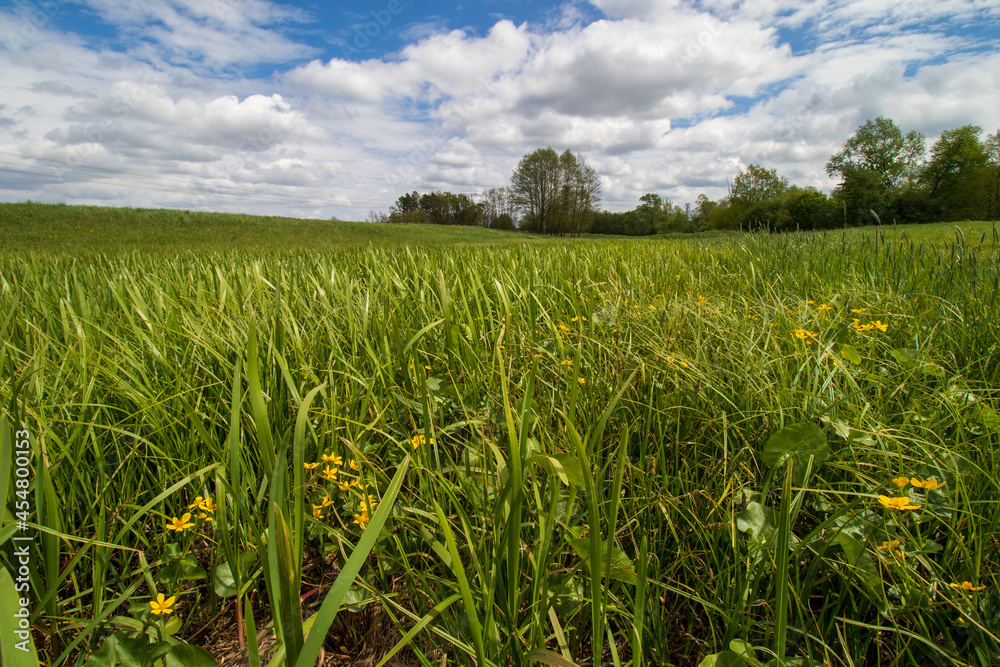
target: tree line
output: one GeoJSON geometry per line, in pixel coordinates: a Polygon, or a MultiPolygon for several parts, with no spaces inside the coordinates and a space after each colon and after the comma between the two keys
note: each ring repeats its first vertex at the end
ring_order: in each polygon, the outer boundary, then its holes
{"type": "Polygon", "coordinates": [[[654,193],[644,193],[635,209],[623,212],[600,211],[601,184],[594,168],[568,150],[560,154],[551,148],[541,148],[521,159],[508,186],[491,188],[476,202],[465,194],[412,192],[399,197],[388,214],[370,214],[369,221],[472,225],[556,235],[600,234],[637,235],[717,229],[771,230],[816,229],[894,222],[899,224],[972,219],[1000,220],[1000,130],[982,139],[983,127],[971,125],[945,131],[927,153],[925,135],[915,131],[904,133],[890,118],[880,117],[865,122],[826,163],[826,173],[840,182],[829,196],[814,188],[792,185],[774,169],[752,163],[735,176],[725,196],[716,202],[701,194],[694,204],[679,205],[654,193]]]}

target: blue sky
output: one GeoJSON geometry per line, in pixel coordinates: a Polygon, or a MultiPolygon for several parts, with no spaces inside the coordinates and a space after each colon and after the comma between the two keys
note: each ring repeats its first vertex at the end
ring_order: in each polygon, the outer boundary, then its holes
{"type": "Polygon", "coordinates": [[[0,199],[148,206],[364,219],[370,209],[385,211],[402,192],[442,189],[471,193],[506,184],[519,158],[541,146],[574,150],[601,175],[605,208],[632,209],[644,192],[655,192],[683,205],[703,193],[714,199],[726,195],[726,181],[752,162],[776,169],[793,183],[831,190],[824,163],[865,120],[884,114],[904,129],[926,133],[929,147],[942,131],[972,123],[991,133],[1000,129],[1000,2],[971,0],[904,1],[714,0],[574,0],[562,3],[513,0],[456,3],[410,0],[326,3],[261,0],[31,0],[0,5],[0,199]]]}

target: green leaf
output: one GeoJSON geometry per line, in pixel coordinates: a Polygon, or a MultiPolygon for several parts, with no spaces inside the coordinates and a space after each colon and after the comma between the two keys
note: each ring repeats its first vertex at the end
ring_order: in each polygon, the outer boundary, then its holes
{"type": "Polygon", "coordinates": [[[753,645],[741,639],[735,639],[730,642],[730,650],[743,660],[746,663],[752,667],[763,667],[759,660],[755,658],[753,645]]]}
{"type": "Polygon", "coordinates": [[[926,539],[924,543],[920,550],[921,553],[927,554],[931,554],[936,553],[942,551],[942,546],[932,540],[926,539]]]}
{"type": "Polygon", "coordinates": [[[91,654],[84,663],[84,667],[116,667],[119,663],[114,649],[114,645],[118,640],[113,636],[105,640],[100,649],[91,654]]]}
{"type": "Polygon", "coordinates": [[[538,662],[556,667],[578,667],[577,663],[568,660],[562,656],[546,649],[536,648],[529,652],[524,658],[530,661],[538,662]]]}
{"type": "Polygon", "coordinates": [[[813,423],[806,422],[787,426],[770,435],[762,453],[764,462],[771,468],[781,468],[789,458],[793,463],[793,483],[797,485],[803,484],[810,457],[814,457],[813,472],[831,455],[825,432],[813,423]]]}
{"type": "Polygon", "coordinates": [[[845,344],[840,347],[840,355],[844,360],[856,365],[860,365],[862,362],[862,358],[856,349],[850,345],[845,344]]]}
{"type": "MultiPolygon", "coordinates": [[[[622,550],[612,547],[605,540],[601,554],[611,554],[611,561],[610,578],[634,585],[637,581],[634,564],[622,550]]],[[[589,537],[570,540],[570,544],[584,562],[589,567],[591,546],[589,537]]]]}
{"type": "Polygon", "coordinates": [[[29,608],[20,606],[20,597],[16,591],[12,577],[5,567],[0,567],[0,632],[3,641],[0,645],[0,656],[4,667],[35,667],[40,664],[30,631],[25,631],[27,635],[19,635],[15,633],[21,631],[19,618],[15,616],[19,610],[24,609],[26,613],[30,613],[29,608]],[[21,650],[22,646],[28,650],[21,650]]]}
{"type": "Polygon", "coordinates": [[[706,656],[698,665],[698,667],[747,667],[748,663],[742,659],[739,655],[730,651],[722,651],[722,652],[706,656]]]}
{"type": "Polygon", "coordinates": [[[361,611],[375,600],[371,593],[362,587],[355,584],[350,587],[346,593],[343,600],[343,607],[346,611],[355,612],[361,611]]]}
{"type": "Polygon", "coordinates": [[[749,548],[750,556],[756,561],[760,561],[764,552],[763,547],[767,542],[772,541],[777,529],[776,517],[774,511],[754,501],[748,503],[746,507],[736,518],[737,528],[742,532],[749,534],[749,548]]]}
{"type": "Polygon", "coordinates": [[[122,632],[116,633],[118,640],[114,647],[115,653],[121,665],[125,667],[148,667],[152,665],[153,661],[167,653],[171,647],[167,642],[149,643],[147,635],[140,635],[136,637],[131,637],[122,632]]]}
{"type": "Polygon", "coordinates": [[[217,663],[214,659],[208,652],[201,648],[187,644],[181,644],[173,647],[171,651],[166,655],[166,667],[217,667],[217,663]]]}
{"type": "Polygon", "coordinates": [[[176,615],[171,615],[164,624],[164,631],[169,637],[174,635],[182,628],[182,622],[180,617],[176,615]]]}
{"type": "MultiPolygon", "coordinates": [[[[227,561],[216,567],[213,578],[215,593],[221,597],[228,597],[235,596],[237,592],[235,584],[235,578],[232,572],[230,563],[227,561]]],[[[242,552],[239,557],[241,569],[245,572],[249,563],[253,560],[254,554],[250,552],[242,552]]]]}
{"type": "Polygon", "coordinates": [[[181,559],[169,563],[158,570],[156,577],[157,582],[165,584],[189,580],[198,580],[207,578],[208,574],[205,570],[197,566],[197,562],[193,556],[188,555],[181,559]]]}
{"type": "Polygon", "coordinates": [[[865,548],[863,542],[848,532],[842,531],[837,534],[836,541],[843,548],[845,559],[852,568],[855,574],[866,584],[870,599],[877,604],[884,605],[884,600],[881,593],[881,580],[875,562],[870,553],[865,548]]]}

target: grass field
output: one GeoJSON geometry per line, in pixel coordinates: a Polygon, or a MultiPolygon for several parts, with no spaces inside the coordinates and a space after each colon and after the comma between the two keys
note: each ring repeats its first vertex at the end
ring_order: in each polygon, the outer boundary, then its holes
{"type": "MultiPolygon", "coordinates": [[[[724,234],[697,238],[554,241],[492,232],[190,215],[191,227],[172,238],[172,213],[25,205],[0,207],[0,406],[0,494],[7,502],[0,533],[0,607],[15,609],[19,536],[30,536],[31,626],[44,665],[209,664],[510,665],[1000,665],[1000,237],[991,222],[779,235],[724,234]],[[21,442],[33,453],[26,485],[15,468],[21,442]]],[[[4,665],[36,664],[3,637],[4,665]]]]}

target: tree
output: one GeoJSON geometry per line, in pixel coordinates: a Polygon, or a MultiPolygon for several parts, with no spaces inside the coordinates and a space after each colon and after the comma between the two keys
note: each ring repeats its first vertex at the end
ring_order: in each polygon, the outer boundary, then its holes
{"type": "Polygon", "coordinates": [[[656,233],[657,229],[662,226],[665,216],[663,210],[663,200],[658,194],[648,193],[640,197],[640,205],[627,216],[625,225],[630,235],[647,235],[656,233]]]}
{"type": "Polygon", "coordinates": [[[595,171],[583,160],[579,159],[568,150],[559,156],[552,148],[541,148],[523,157],[512,175],[510,189],[516,203],[525,213],[522,227],[537,232],[549,234],[579,234],[599,203],[600,199],[600,181],[595,171]]]}
{"type": "Polygon", "coordinates": [[[495,187],[487,190],[483,196],[482,207],[483,212],[482,221],[483,226],[496,229],[513,229],[516,205],[509,189],[505,187],[495,187]]]}
{"type": "Polygon", "coordinates": [[[940,217],[946,220],[979,219],[986,217],[988,211],[989,169],[990,159],[986,148],[979,138],[983,130],[980,126],[967,125],[960,128],[945,131],[932,147],[930,159],[921,175],[921,183],[927,188],[930,199],[937,206],[940,217]]]}
{"type": "Polygon", "coordinates": [[[904,135],[891,119],[879,117],[874,120],[867,120],[845,144],[843,149],[831,157],[826,166],[826,172],[831,178],[840,177],[841,183],[834,192],[836,198],[844,202],[856,221],[868,216],[871,209],[882,215],[890,210],[903,185],[913,185],[919,175],[925,150],[924,135],[915,131],[904,135]]]}
{"type": "Polygon", "coordinates": [[[524,208],[532,230],[542,233],[549,233],[549,227],[553,220],[553,213],[560,185],[559,155],[551,148],[540,148],[531,154],[523,157],[514,171],[511,181],[511,189],[519,206],[524,208]]]}
{"type": "Polygon", "coordinates": [[[986,220],[1000,220],[1000,129],[993,134],[987,136],[984,146],[986,151],[988,160],[987,193],[987,207],[986,220]]]}
{"type": "Polygon", "coordinates": [[[788,182],[786,178],[778,176],[775,169],[767,169],[760,165],[750,164],[746,169],[737,174],[730,188],[729,197],[729,204],[738,214],[742,222],[749,228],[756,227],[756,220],[750,213],[762,203],[775,199],[783,193],[788,187],[788,182]]]}

